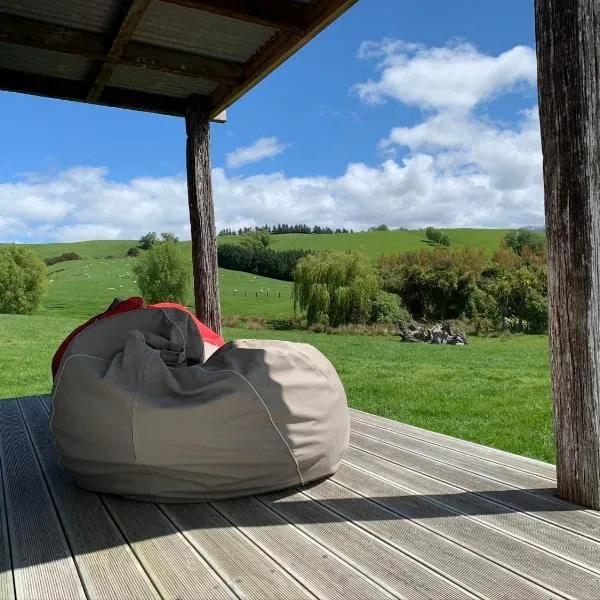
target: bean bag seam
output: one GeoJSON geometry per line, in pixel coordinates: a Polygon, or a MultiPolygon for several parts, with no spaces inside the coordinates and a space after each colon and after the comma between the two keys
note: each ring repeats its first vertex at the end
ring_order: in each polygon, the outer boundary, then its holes
{"type": "MultiPolygon", "coordinates": [[[[225,369],[220,371],[222,373],[229,372],[235,374],[247,383],[261,403],[265,411],[272,426],[281,439],[294,463],[298,475],[302,486],[304,485],[304,479],[300,469],[299,464],[293,452],[284,436],[275,423],[271,413],[263,399],[250,381],[245,376],[238,372],[230,369],[225,369]]],[[[201,370],[209,371],[203,367],[199,367],[201,370]]]]}

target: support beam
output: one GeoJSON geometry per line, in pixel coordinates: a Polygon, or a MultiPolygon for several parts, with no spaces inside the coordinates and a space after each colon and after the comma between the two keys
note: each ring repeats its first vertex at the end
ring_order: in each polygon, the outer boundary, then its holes
{"type": "Polygon", "coordinates": [[[539,99],[544,171],[545,202],[548,254],[551,354],[557,458],[558,492],[563,499],[600,511],[600,25],[600,5],[597,0],[535,0],[539,99]]]}
{"type": "MultiPolygon", "coordinates": [[[[119,24],[117,28],[108,54],[108,58],[114,61],[120,58],[127,44],[131,39],[151,0],[131,0],[127,9],[123,17],[119,19],[119,24]]],[[[101,67],[95,78],[88,94],[88,100],[97,101],[108,83],[115,68],[114,62],[105,62],[101,67]]]]}
{"type": "Polygon", "coordinates": [[[186,122],[187,142],[186,149],[187,169],[188,200],[190,215],[195,302],[196,314],[200,320],[215,331],[220,332],[221,328],[217,254],[217,242],[212,187],[210,151],[210,114],[201,98],[192,97],[189,101],[185,117],[186,122]]]}
{"type": "Polygon", "coordinates": [[[30,19],[0,13],[0,41],[79,56],[96,61],[144,68],[168,73],[193,77],[201,77],[218,82],[241,82],[244,75],[244,65],[234,62],[202,56],[132,41],[127,44],[119,57],[106,51],[108,44],[104,35],[37,21],[30,19]]]}
{"type": "Polygon", "coordinates": [[[302,36],[289,31],[282,31],[277,35],[253,58],[249,61],[246,67],[246,77],[243,83],[237,85],[225,83],[218,87],[211,95],[210,104],[213,116],[228,108],[236,101],[250,90],[309,42],[359,0],[313,0],[306,15],[305,29],[302,36]],[[323,18],[324,13],[327,17],[323,18]]]}
{"type": "Polygon", "coordinates": [[[301,34],[307,26],[308,5],[294,0],[162,0],[169,3],[176,4],[188,8],[200,10],[246,22],[270,27],[276,29],[301,34]]]}

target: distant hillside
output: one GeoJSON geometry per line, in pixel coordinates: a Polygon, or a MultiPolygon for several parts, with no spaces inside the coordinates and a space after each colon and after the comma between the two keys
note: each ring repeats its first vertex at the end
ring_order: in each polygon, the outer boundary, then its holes
{"type": "MultiPolygon", "coordinates": [[[[271,236],[272,249],[282,250],[291,249],[304,249],[325,250],[329,249],[346,250],[362,250],[374,258],[382,255],[429,247],[423,230],[411,231],[365,232],[350,234],[288,234],[271,236]]],[[[62,244],[46,244],[33,246],[37,253],[43,258],[59,255],[65,252],[74,252],[88,259],[103,259],[107,256],[123,257],[130,247],[137,245],[137,241],[131,240],[119,241],[93,241],[62,244]]],[[[484,249],[490,254],[498,248],[500,242],[509,230],[505,229],[444,229],[444,233],[450,235],[452,247],[471,246],[484,249]]],[[[220,236],[218,240],[219,244],[238,241],[238,236],[220,236]]],[[[190,242],[182,242],[183,247],[191,247],[190,242]]]]}

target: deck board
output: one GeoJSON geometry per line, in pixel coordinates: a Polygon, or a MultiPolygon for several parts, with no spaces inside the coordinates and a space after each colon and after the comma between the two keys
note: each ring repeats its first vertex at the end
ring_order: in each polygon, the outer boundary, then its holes
{"type": "Polygon", "coordinates": [[[258,497],[199,504],[157,505],[85,492],[73,484],[68,473],[59,466],[48,424],[51,405],[47,397],[0,401],[0,598],[149,598],[270,599],[399,598],[408,600],[461,599],[499,600],[556,598],[590,600],[600,597],[600,515],[556,499],[554,466],[352,410],[351,446],[338,472],[326,482],[258,497]]]}

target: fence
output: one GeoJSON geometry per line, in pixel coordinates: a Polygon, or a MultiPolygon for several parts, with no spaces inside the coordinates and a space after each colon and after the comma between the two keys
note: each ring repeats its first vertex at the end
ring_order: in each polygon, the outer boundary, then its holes
{"type": "Polygon", "coordinates": [[[275,300],[278,299],[292,299],[293,297],[291,292],[284,292],[262,291],[264,292],[253,290],[221,290],[220,293],[222,297],[258,298],[275,300]]]}

